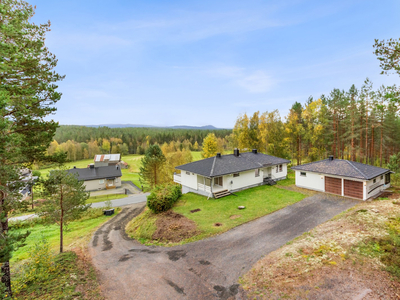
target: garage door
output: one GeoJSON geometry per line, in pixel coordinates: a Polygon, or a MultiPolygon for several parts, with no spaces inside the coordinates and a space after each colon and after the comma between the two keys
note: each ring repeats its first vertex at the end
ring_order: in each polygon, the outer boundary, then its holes
{"type": "Polygon", "coordinates": [[[336,178],[330,177],[325,176],[325,190],[326,192],[335,194],[340,195],[342,194],[342,181],[340,178],[336,178]]]}
{"type": "Polygon", "coordinates": [[[361,199],[363,199],[363,183],[361,182],[350,180],[346,180],[345,178],[344,183],[344,195],[347,196],[356,198],[361,199]]]}

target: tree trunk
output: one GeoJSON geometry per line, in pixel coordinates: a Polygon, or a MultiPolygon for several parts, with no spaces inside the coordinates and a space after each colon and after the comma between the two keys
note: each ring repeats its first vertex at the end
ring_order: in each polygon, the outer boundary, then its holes
{"type": "Polygon", "coordinates": [[[367,97],[366,106],[366,116],[365,114],[366,120],[366,125],[365,129],[366,127],[365,144],[365,150],[366,164],[368,164],[368,159],[369,155],[368,150],[368,99],[367,97]]]}
{"type": "Polygon", "coordinates": [[[370,145],[371,150],[370,151],[371,162],[374,166],[375,160],[375,155],[374,151],[375,153],[374,145],[375,141],[374,140],[374,125],[372,125],[371,128],[371,147],[370,145]]]}
{"type": "Polygon", "coordinates": [[[382,167],[383,151],[383,126],[381,123],[381,132],[380,147],[380,167],[382,167]]]}
{"type": "MultiPolygon", "coordinates": [[[[1,282],[5,285],[8,295],[9,293],[10,298],[12,297],[11,280],[10,268],[9,261],[4,261],[1,267],[1,272],[2,276],[1,277],[1,282]]],[[[2,219],[1,224],[1,230],[2,238],[6,240],[8,233],[8,217],[6,214],[4,221],[2,219]]],[[[4,208],[5,196],[3,193],[0,193],[1,201],[1,208],[4,208]]]]}
{"type": "Polygon", "coordinates": [[[63,206],[63,194],[62,187],[61,185],[61,189],[60,206],[61,211],[60,220],[60,253],[64,252],[63,251],[63,217],[64,213],[63,206]]]}
{"type": "Polygon", "coordinates": [[[333,136],[332,153],[333,157],[336,158],[336,118],[334,114],[333,119],[333,132],[334,136],[333,136]]]}
{"type": "Polygon", "coordinates": [[[354,161],[355,161],[355,152],[354,135],[354,119],[352,116],[351,135],[352,135],[351,138],[351,160],[354,161]]]}

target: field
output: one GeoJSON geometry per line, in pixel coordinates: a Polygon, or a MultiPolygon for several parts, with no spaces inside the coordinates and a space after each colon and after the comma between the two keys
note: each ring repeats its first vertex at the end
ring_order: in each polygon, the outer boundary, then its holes
{"type": "MultiPolygon", "coordinates": [[[[306,196],[300,193],[287,190],[278,187],[264,186],[260,186],[235,193],[237,196],[232,195],[218,199],[208,199],[206,197],[192,193],[184,194],[178,201],[173,209],[174,212],[178,213],[195,222],[197,226],[198,234],[190,238],[183,240],[180,244],[202,239],[217,234],[224,232],[232,228],[260,217],[302,200],[306,196]],[[238,210],[238,206],[246,206],[245,210],[238,210]],[[192,213],[191,211],[199,209],[199,211],[192,213]]],[[[155,224],[160,215],[156,215],[147,210],[143,214],[132,221],[127,227],[128,234],[138,240],[146,244],[174,245],[167,241],[161,242],[151,238],[156,229],[155,224]]]]}
{"type": "MultiPolygon", "coordinates": [[[[128,169],[122,169],[122,181],[130,181],[134,183],[137,187],[141,188],[141,184],[139,180],[139,173],[141,164],[141,160],[144,155],[129,154],[131,155],[124,155],[121,159],[127,163],[128,163],[129,167],[128,169]]],[[[66,163],[65,166],[68,170],[74,167],[81,168],[86,168],[89,164],[93,163],[93,159],[87,159],[85,160],[75,161],[66,163]]],[[[202,159],[201,152],[197,151],[192,151],[193,161],[196,161],[202,159]]],[[[44,168],[39,170],[43,176],[47,176],[51,170],[56,167],[52,167],[50,168],[44,168]]]]}

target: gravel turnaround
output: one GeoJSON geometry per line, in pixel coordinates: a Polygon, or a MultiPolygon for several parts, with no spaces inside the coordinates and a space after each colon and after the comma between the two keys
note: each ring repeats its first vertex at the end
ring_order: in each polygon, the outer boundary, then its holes
{"type": "Polygon", "coordinates": [[[127,237],[124,230],[126,224],[143,210],[145,203],[139,203],[124,207],[122,212],[101,227],[94,235],[90,244],[89,250],[95,266],[99,272],[99,280],[105,297],[110,300],[139,299],[244,299],[242,290],[237,281],[245,273],[263,256],[277,249],[289,241],[359,203],[359,201],[323,194],[317,194],[271,214],[237,227],[223,234],[197,242],[175,247],[147,247],[127,237]]]}

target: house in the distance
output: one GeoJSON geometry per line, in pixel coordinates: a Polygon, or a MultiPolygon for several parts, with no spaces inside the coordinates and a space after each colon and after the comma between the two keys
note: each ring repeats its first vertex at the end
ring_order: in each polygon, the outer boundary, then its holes
{"type": "Polygon", "coordinates": [[[122,173],[120,168],[118,165],[97,167],[92,165],[88,168],[74,168],[67,171],[70,173],[78,175],[78,179],[84,181],[85,186],[87,191],[93,191],[107,189],[113,189],[121,186],[121,181],[122,173]]]}
{"type": "Polygon", "coordinates": [[[233,154],[227,155],[222,155],[218,153],[216,156],[175,167],[182,172],[179,174],[174,174],[174,182],[181,184],[183,193],[191,192],[211,197],[218,198],[227,195],[233,192],[265,184],[274,184],[276,180],[286,179],[287,173],[287,164],[291,161],[284,159],[259,153],[255,149],[251,152],[239,153],[239,149],[235,149],[233,154]]]}
{"type": "Polygon", "coordinates": [[[95,155],[94,160],[94,166],[97,167],[109,166],[116,165],[121,161],[121,155],[119,154],[98,154],[100,155],[95,155]]]}
{"type": "Polygon", "coordinates": [[[365,200],[376,196],[385,189],[390,188],[390,170],[348,160],[336,159],[331,156],[327,159],[292,167],[296,174],[295,176],[296,186],[313,190],[349,197],[365,200]]]}

